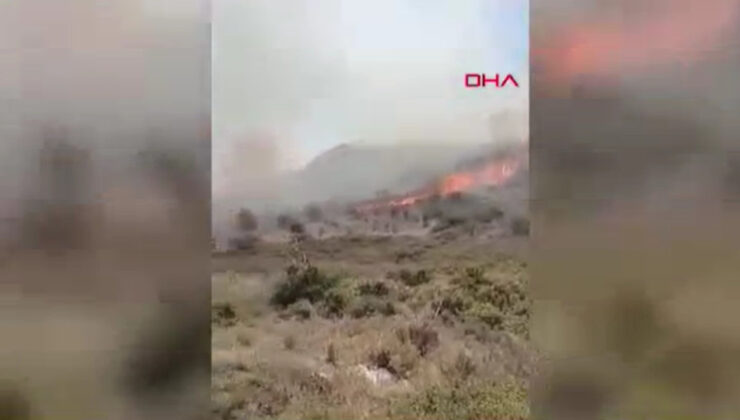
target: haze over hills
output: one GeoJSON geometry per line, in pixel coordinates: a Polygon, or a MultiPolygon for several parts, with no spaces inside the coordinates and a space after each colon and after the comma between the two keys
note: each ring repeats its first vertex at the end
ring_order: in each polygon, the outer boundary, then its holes
{"type": "Polygon", "coordinates": [[[458,168],[461,163],[487,155],[500,144],[459,144],[441,143],[407,143],[391,145],[376,145],[357,143],[344,143],[321,154],[299,170],[276,175],[270,179],[255,179],[254,183],[260,183],[260,189],[240,188],[230,192],[227,196],[216,198],[214,205],[218,208],[232,208],[236,206],[249,206],[257,212],[304,206],[307,202],[319,202],[331,200],[341,202],[373,198],[378,191],[385,190],[391,193],[401,193],[428,183],[431,179],[450,172],[458,168]]]}
{"type": "Polygon", "coordinates": [[[330,201],[342,204],[375,198],[380,192],[391,194],[403,194],[427,185],[440,177],[459,170],[466,165],[486,158],[505,144],[518,144],[514,140],[503,143],[470,144],[438,143],[405,143],[390,145],[344,143],[325,152],[315,158],[300,170],[277,175],[272,179],[260,179],[254,181],[260,189],[247,190],[237,189],[227,196],[214,199],[213,228],[216,236],[229,235],[231,219],[240,208],[249,208],[259,214],[274,214],[285,211],[297,210],[309,203],[321,203],[330,201]]]}
{"type": "Polygon", "coordinates": [[[307,199],[316,201],[333,200],[354,200],[370,198],[380,190],[389,190],[389,192],[403,192],[409,189],[418,187],[432,178],[451,171],[462,161],[467,160],[481,153],[482,145],[461,145],[446,143],[431,144],[427,143],[392,145],[342,144],[318,156],[295,176],[302,189],[308,186],[317,186],[317,190],[309,189],[307,199]]]}

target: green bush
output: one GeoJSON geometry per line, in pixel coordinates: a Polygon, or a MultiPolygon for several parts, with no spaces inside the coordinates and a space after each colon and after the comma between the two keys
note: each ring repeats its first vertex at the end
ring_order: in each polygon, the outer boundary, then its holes
{"type": "Polygon", "coordinates": [[[479,320],[493,329],[502,329],[504,322],[504,316],[501,310],[489,302],[482,302],[476,301],[467,309],[466,318],[474,320],[479,320]]]}
{"type": "Polygon", "coordinates": [[[350,305],[352,298],[350,294],[345,290],[336,288],[328,291],[322,305],[325,316],[332,317],[341,317],[350,305]]]}
{"type": "Polygon", "coordinates": [[[429,420],[524,420],[528,418],[530,413],[526,390],[522,385],[511,383],[502,384],[490,383],[468,383],[451,387],[432,387],[419,394],[397,403],[392,417],[398,419],[415,418],[429,420]]]}
{"type": "Polygon", "coordinates": [[[445,291],[444,297],[433,304],[435,309],[448,321],[455,320],[470,324],[482,323],[494,330],[506,330],[526,337],[530,303],[527,297],[523,282],[515,275],[507,273],[503,277],[500,272],[497,278],[487,276],[484,269],[475,267],[466,269],[463,275],[453,279],[451,287],[445,291]]]}
{"type": "Polygon", "coordinates": [[[286,279],[278,285],[271,299],[272,304],[283,307],[286,307],[302,299],[306,300],[312,304],[323,301],[326,297],[329,291],[334,288],[339,284],[339,278],[334,276],[327,275],[314,266],[310,266],[303,268],[291,265],[286,269],[286,279]]]}

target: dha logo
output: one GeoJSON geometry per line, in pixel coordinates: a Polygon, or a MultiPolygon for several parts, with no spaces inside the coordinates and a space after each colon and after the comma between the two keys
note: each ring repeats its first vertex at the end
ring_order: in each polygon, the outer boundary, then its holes
{"type": "Polygon", "coordinates": [[[515,87],[519,87],[519,85],[515,78],[510,74],[507,74],[500,83],[500,77],[497,72],[493,78],[488,77],[483,73],[479,74],[465,74],[465,86],[468,88],[475,88],[486,87],[490,84],[498,88],[503,88],[510,82],[515,87]]]}

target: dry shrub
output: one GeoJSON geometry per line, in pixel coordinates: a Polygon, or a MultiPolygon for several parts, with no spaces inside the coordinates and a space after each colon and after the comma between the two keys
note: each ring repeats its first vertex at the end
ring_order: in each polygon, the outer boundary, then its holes
{"type": "Polygon", "coordinates": [[[228,303],[214,303],[212,306],[212,311],[211,320],[213,324],[223,327],[229,327],[235,325],[237,318],[236,313],[232,304],[228,303]]]}
{"type": "Polygon", "coordinates": [[[379,350],[372,352],[369,357],[369,361],[372,366],[379,368],[385,369],[391,371],[391,359],[392,355],[390,350],[384,348],[379,350]]]}
{"type": "Polygon", "coordinates": [[[390,293],[390,290],[386,284],[380,281],[376,281],[374,282],[366,282],[362,284],[358,287],[358,291],[360,295],[365,295],[381,297],[386,296],[390,293]]]}
{"type": "Polygon", "coordinates": [[[423,269],[417,270],[416,272],[412,272],[406,269],[399,270],[398,276],[399,280],[408,286],[413,287],[423,284],[429,283],[431,281],[431,277],[427,271],[423,269]]]}
{"type": "Polygon", "coordinates": [[[395,306],[392,302],[373,296],[365,296],[355,300],[350,310],[350,314],[355,318],[363,318],[379,314],[386,316],[390,316],[395,315],[397,311],[395,306]]]}
{"type": "Polygon", "coordinates": [[[417,366],[419,361],[419,357],[415,348],[407,345],[406,346],[390,345],[391,346],[381,348],[370,353],[369,358],[370,365],[374,367],[384,369],[397,378],[401,378],[405,379],[409,378],[414,370],[417,366]]]}
{"type": "Polygon", "coordinates": [[[285,349],[290,350],[294,350],[296,346],[296,340],[294,336],[292,335],[288,335],[284,337],[283,342],[285,349]]]}
{"type": "Polygon", "coordinates": [[[424,324],[422,325],[411,325],[404,328],[400,328],[396,330],[396,335],[401,343],[410,343],[419,351],[420,356],[424,357],[439,346],[439,335],[431,326],[424,324]]]}
{"type": "Polygon", "coordinates": [[[242,327],[237,331],[236,336],[236,341],[242,346],[247,347],[251,345],[253,341],[252,336],[249,331],[246,328],[242,327]]]}
{"type": "Polygon", "coordinates": [[[467,380],[476,370],[475,364],[473,360],[468,353],[463,351],[459,353],[455,361],[454,365],[454,372],[457,377],[467,380]]]}
{"type": "Polygon", "coordinates": [[[311,318],[313,314],[314,310],[313,306],[310,301],[306,299],[302,299],[291,305],[288,309],[288,313],[292,316],[302,320],[307,320],[311,318]]]}
{"type": "Polygon", "coordinates": [[[330,343],[327,348],[326,361],[328,363],[334,366],[336,366],[337,365],[338,359],[336,347],[334,343],[330,343]]]}

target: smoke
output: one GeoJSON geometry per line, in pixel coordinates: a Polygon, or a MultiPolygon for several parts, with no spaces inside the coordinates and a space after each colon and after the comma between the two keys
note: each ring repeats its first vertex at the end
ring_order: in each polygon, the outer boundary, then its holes
{"type": "Polygon", "coordinates": [[[208,400],[208,326],[198,320],[208,319],[209,291],[208,237],[210,169],[208,18],[206,1],[159,2],[154,0],[97,2],[88,0],[54,1],[31,0],[0,3],[0,106],[0,169],[0,212],[3,219],[0,279],[0,297],[2,301],[0,389],[0,418],[9,406],[18,418],[33,419],[113,418],[142,419],[188,418],[192,413],[161,412],[161,407],[178,406],[204,414],[208,400]],[[147,389],[144,396],[131,391],[122,372],[149,379],[163,369],[168,374],[156,383],[183,397],[177,402],[147,389]],[[168,364],[177,357],[162,357],[151,363],[137,363],[151,353],[190,354],[182,363],[168,364]],[[185,336],[189,347],[152,340],[151,336],[185,336]],[[178,328],[152,331],[173,314],[178,328]],[[173,13],[162,13],[165,5],[173,13]]]}
{"type": "Polygon", "coordinates": [[[728,89],[740,65],[737,47],[738,10],[736,1],[667,1],[625,2],[572,2],[573,9],[555,10],[545,2],[533,4],[533,67],[532,135],[534,250],[532,293],[535,300],[533,335],[552,363],[542,367],[542,393],[535,392],[535,418],[569,419],[596,418],[608,413],[627,418],[673,416],[720,418],[737,411],[737,364],[731,357],[737,350],[737,332],[726,323],[737,316],[733,303],[738,292],[731,278],[737,270],[733,237],[737,237],[736,185],[736,112],[740,104],[738,89],[728,89]],[[592,390],[576,399],[571,398],[581,389],[592,390]]]}
{"type": "Polygon", "coordinates": [[[527,3],[475,1],[457,5],[449,2],[383,1],[366,3],[338,0],[321,2],[297,1],[288,6],[277,2],[226,0],[213,4],[213,54],[214,212],[225,224],[240,206],[263,212],[299,207],[311,201],[368,199],[379,189],[413,189],[452,169],[455,163],[475,152],[473,146],[527,138],[527,3]],[[464,89],[464,74],[473,72],[512,73],[520,84],[520,89],[464,89]],[[334,148],[341,144],[348,144],[346,156],[334,148]]]}

